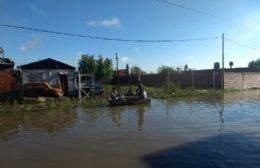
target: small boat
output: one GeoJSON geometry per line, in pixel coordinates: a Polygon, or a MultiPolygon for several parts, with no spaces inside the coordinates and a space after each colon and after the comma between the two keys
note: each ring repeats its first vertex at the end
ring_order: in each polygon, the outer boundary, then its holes
{"type": "Polygon", "coordinates": [[[120,98],[117,100],[113,100],[109,99],[108,101],[111,107],[112,106],[118,106],[133,105],[148,104],[152,101],[151,100],[150,98],[142,99],[138,99],[138,97],[122,97],[124,98],[120,98]]]}

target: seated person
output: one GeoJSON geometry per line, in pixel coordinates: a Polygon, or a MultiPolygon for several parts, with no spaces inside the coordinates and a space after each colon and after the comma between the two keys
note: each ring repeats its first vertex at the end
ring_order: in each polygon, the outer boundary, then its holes
{"type": "Polygon", "coordinates": [[[112,101],[115,101],[119,99],[119,94],[116,89],[116,87],[113,87],[112,89],[111,96],[110,97],[112,101]]]}
{"type": "Polygon", "coordinates": [[[138,87],[136,91],[139,99],[143,99],[142,100],[147,98],[147,94],[145,90],[144,91],[144,87],[141,81],[142,80],[138,80],[138,87]]]}
{"type": "Polygon", "coordinates": [[[131,96],[135,94],[133,93],[132,90],[131,86],[130,86],[126,95],[127,96],[131,96]]]}

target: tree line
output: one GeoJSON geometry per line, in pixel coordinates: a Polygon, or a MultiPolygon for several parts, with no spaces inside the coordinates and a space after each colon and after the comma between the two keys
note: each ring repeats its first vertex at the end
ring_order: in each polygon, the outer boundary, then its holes
{"type": "Polygon", "coordinates": [[[89,55],[85,54],[81,56],[81,60],[80,58],[78,65],[80,74],[81,73],[94,73],[96,81],[97,80],[109,80],[112,78],[113,74],[113,68],[112,59],[107,58],[103,58],[103,57],[101,54],[97,59],[93,56],[95,55],[89,55]]]}
{"type": "MultiPolygon", "coordinates": [[[[82,73],[94,73],[96,80],[110,80],[113,76],[113,66],[112,59],[108,58],[105,58],[101,55],[97,57],[99,58],[95,58],[94,55],[83,54],[80,59],[78,65],[79,63],[79,71],[82,73]]],[[[164,74],[164,75],[168,74],[172,74],[184,71],[188,71],[190,70],[187,64],[182,67],[174,67],[165,65],[161,65],[157,70],[157,74],[164,74]]],[[[134,75],[138,75],[149,74],[143,70],[142,69],[142,68],[136,65],[135,65],[131,67],[130,72],[130,73],[134,75]]],[[[260,70],[260,59],[257,59],[259,60],[249,62],[248,67],[249,68],[260,70]]],[[[214,63],[214,69],[220,69],[220,64],[221,63],[218,62],[214,63]]],[[[230,61],[229,65],[231,69],[234,65],[233,61],[230,61]]]]}

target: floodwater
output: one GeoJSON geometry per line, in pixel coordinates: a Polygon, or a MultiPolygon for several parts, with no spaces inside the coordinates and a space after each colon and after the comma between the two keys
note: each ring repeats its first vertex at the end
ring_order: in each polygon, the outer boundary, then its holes
{"type": "Polygon", "coordinates": [[[37,168],[118,168],[132,168],[136,167],[155,168],[171,167],[176,168],[203,168],[207,167],[214,168],[255,168],[260,167],[260,91],[247,91],[236,93],[230,93],[218,98],[196,98],[163,100],[153,99],[150,105],[142,106],[108,107],[85,109],[78,107],[74,109],[59,110],[46,112],[24,113],[9,113],[0,115],[0,168],[26,168],[30,167],[37,168]]]}

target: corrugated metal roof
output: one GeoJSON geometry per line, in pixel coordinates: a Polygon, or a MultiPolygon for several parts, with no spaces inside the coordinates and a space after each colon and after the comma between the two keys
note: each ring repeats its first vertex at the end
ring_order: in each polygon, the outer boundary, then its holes
{"type": "Polygon", "coordinates": [[[13,68],[14,66],[14,62],[7,58],[0,58],[0,70],[4,70],[9,68],[13,68]]]}
{"type": "Polygon", "coordinates": [[[24,65],[19,66],[18,68],[23,69],[21,70],[32,69],[66,69],[75,70],[75,67],[73,67],[69,65],[53,59],[49,58],[45,59],[40,61],[34,62],[24,65]]]}

